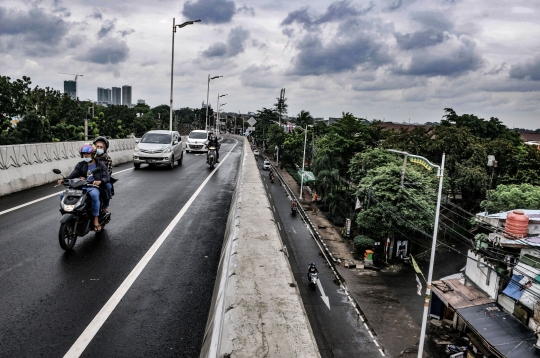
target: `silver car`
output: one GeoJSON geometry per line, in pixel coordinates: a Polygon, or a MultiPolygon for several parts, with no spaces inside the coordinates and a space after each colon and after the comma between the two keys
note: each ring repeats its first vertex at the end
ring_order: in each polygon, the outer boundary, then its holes
{"type": "Polygon", "coordinates": [[[186,148],[186,152],[189,153],[192,151],[196,151],[207,152],[208,150],[206,143],[208,139],[209,132],[205,130],[192,130],[187,138],[186,148]]]}
{"type": "Polygon", "coordinates": [[[142,164],[158,165],[159,164],[167,165],[169,169],[173,169],[175,161],[178,162],[178,165],[182,165],[183,157],[183,145],[181,137],[177,131],[154,130],[145,133],[141,139],[135,147],[133,155],[133,161],[135,169],[139,169],[142,164]]]}

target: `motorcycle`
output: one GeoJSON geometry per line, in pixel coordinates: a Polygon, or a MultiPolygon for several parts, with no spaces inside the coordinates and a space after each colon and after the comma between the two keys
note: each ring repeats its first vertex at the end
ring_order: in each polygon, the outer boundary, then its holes
{"type": "Polygon", "coordinates": [[[316,272],[311,272],[307,275],[309,276],[309,281],[310,285],[315,286],[317,285],[318,277],[318,273],[316,272]]]}
{"type": "Polygon", "coordinates": [[[271,183],[274,183],[274,174],[272,173],[270,173],[269,176],[271,183]]]}
{"type": "Polygon", "coordinates": [[[298,210],[297,206],[293,206],[295,205],[291,206],[291,209],[292,215],[296,215],[296,214],[298,210]]]}
{"type": "Polygon", "coordinates": [[[207,163],[208,163],[211,169],[214,169],[216,163],[217,157],[216,147],[212,146],[207,149],[209,149],[208,154],[208,159],[207,163]]]}
{"type": "MultiPolygon", "coordinates": [[[[63,176],[63,185],[68,188],[63,192],[63,197],[60,203],[60,210],[62,217],[59,232],[59,242],[62,249],[67,250],[71,250],[75,244],[78,236],[82,237],[89,233],[93,227],[92,200],[86,192],[84,186],[93,186],[84,179],[65,179],[63,176]]],[[[111,219],[111,213],[101,210],[103,202],[100,196],[100,215],[98,216],[99,225],[104,229],[111,219]]],[[[59,169],[53,169],[53,173],[62,175],[59,169]]],[[[99,169],[94,169],[93,174],[99,173],[99,169]]]]}

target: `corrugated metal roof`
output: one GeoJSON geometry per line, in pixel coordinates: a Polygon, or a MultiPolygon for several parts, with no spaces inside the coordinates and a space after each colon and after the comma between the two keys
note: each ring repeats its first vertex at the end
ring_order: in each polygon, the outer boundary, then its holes
{"type": "Polygon", "coordinates": [[[503,310],[501,306],[495,303],[475,306],[458,309],[456,312],[466,323],[483,341],[488,348],[496,354],[502,357],[513,358],[525,358],[540,357],[540,355],[534,347],[536,340],[536,336],[533,331],[507,312],[503,310]]]}
{"type": "Polygon", "coordinates": [[[445,304],[456,310],[462,308],[494,302],[486,294],[474,286],[464,286],[459,279],[453,278],[452,279],[433,281],[432,284],[432,289],[445,304]]]}

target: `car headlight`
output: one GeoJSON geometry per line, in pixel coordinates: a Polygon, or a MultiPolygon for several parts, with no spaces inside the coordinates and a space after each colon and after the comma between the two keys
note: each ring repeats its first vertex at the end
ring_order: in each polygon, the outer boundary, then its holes
{"type": "Polygon", "coordinates": [[[163,153],[170,153],[171,151],[171,147],[170,146],[168,147],[163,150],[163,153]]]}
{"type": "Polygon", "coordinates": [[[140,151],[139,147],[138,146],[137,144],[134,149],[134,151],[140,151]]]}

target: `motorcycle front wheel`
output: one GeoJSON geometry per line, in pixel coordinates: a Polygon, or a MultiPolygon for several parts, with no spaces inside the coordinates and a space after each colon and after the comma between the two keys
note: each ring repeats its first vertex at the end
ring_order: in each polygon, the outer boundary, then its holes
{"type": "Polygon", "coordinates": [[[66,222],[61,224],[59,231],[59,242],[62,249],[67,250],[71,250],[75,244],[77,239],[77,235],[75,231],[75,220],[70,220],[66,222]]]}

